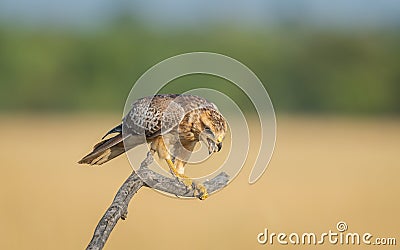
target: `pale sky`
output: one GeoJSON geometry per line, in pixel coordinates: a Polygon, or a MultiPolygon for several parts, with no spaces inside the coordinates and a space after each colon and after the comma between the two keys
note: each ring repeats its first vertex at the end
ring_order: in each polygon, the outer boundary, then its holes
{"type": "Polygon", "coordinates": [[[0,0],[0,20],[11,22],[30,23],[42,25],[51,24],[82,25],[93,24],[101,24],[105,22],[114,14],[123,10],[151,25],[166,25],[173,26],[200,25],[204,23],[223,22],[232,22],[253,25],[272,25],[287,20],[293,20],[313,25],[354,26],[378,26],[393,25],[400,26],[400,0],[288,0],[284,1],[278,0],[257,0],[237,1],[232,5],[233,1],[225,0],[216,1],[212,0],[191,1],[185,0],[150,0],[136,1],[120,0],[116,1],[102,0],[70,0],[66,1],[44,0],[0,0]]]}

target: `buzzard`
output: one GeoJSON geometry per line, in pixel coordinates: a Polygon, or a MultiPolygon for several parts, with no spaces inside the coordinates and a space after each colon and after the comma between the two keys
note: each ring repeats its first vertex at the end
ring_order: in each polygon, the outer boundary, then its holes
{"type": "MultiPolygon", "coordinates": [[[[152,154],[158,154],[159,158],[166,161],[172,174],[181,180],[186,186],[191,187],[192,183],[191,179],[184,175],[184,169],[197,142],[201,141],[205,143],[210,154],[220,151],[222,147],[222,142],[227,131],[227,123],[225,119],[218,110],[216,105],[199,96],[183,94],[160,94],[152,96],[146,97],[139,99],[132,104],[132,108],[123,119],[121,124],[112,129],[103,137],[101,141],[94,146],[93,151],[84,157],[78,162],[82,164],[100,165],[141,144],[145,143],[149,143],[152,154]],[[117,134],[110,138],[104,140],[109,134],[117,134]]],[[[208,196],[207,191],[203,185],[198,184],[197,188],[202,193],[201,198],[204,199],[208,196]]]]}

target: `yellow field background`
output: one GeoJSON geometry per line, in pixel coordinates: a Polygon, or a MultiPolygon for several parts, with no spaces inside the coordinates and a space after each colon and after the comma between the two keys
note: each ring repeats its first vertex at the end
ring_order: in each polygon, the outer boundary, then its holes
{"type": "MultiPolygon", "coordinates": [[[[275,153],[263,177],[255,185],[249,185],[247,181],[252,166],[245,166],[242,172],[228,187],[204,201],[174,199],[144,188],[135,195],[130,205],[127,221],[119,221],[104,249],[261,249],[282,248],[286,249],[311,248],[307,246],[258,245],[256,235],[267,228],[272,232],[298,233],[309,232],[321,233],[336,229],[337,221],[345,221],[349,227],[348,232],[369,232],[377,237],[397,237],[397,246],[333,246],[328,243],[313,248],[324,249],[396,249],[400,244],[400,203],[399,199],[400,183],[400,119],[383,118],[317,117],[309,116],[277,116],[277,139],[275,153]]],[[[48,116],[21,115],[11,116],[1,115],[0,120],[1,141],[0,238],[0,249],[84,249],[91,238],[94,228],[122,183],[132,170],[125,156],[119,158],[101,167],[86,167],[76,163],[97,141],[107,130],[118,123],[121,117],[100,115],[84,116],[48,116]]],[[[138,155],[139,162],[145,155],[138,155]]]]}

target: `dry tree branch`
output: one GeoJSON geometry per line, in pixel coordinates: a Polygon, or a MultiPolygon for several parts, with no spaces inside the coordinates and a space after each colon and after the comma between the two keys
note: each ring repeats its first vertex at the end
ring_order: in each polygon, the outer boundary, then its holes
{"type": "MultiPolygon", "coordinates": [[[[182,197],[195,197],[199,198],[201,194],[198,193],[197,190],[189,189],[181,182],[174,178],[168,178],[149,169],[148,167],[153,161],[153,155],[149,152],[137,172],[133,171],[132,173],[123,184],[118,191],[112,203],[103,216],[96,227],[92,238],[86,249],[99,250],[103,248],[111,232],[120,218],[124,220],[127,218],[128,208],[129,203],[133,196],[141,187],[145,186],[150,187],[182,197]]],[[[223,172],[212,179],[203,183],[209,193],[211,193],[222,188],[228,184],[229,176],[223,172]]]]}

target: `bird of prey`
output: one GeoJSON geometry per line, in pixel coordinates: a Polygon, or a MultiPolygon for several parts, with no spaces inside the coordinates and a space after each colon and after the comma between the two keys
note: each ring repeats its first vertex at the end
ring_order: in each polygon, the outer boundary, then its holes
{"type": "MultiPolygon", "coordinates": [[[[184,175],[184,168],[197,142],[201,141],[205,143],[210,154],[221,150],[223,140],[227,131],[227,123],[225,119],[218,110],[216,105],[199,96],[183,94],[159,94],[152,96],[146,97],[139,99],[132,104],[132,108],[122,120],[121,124],[112,129],[103,137],[101,141],[94,146],[93,151],[84,157],[78,162],[82,164],[100,165],[139,145],[147,142],[150,146],[150,150],[153,154],[157,153],[160,158],[166,161],[172,174],[178,178],[186,185],[192,187],[192,181],[188,177],[184,175]],[[117,134],[112,137],[104,140],[109,134],[117,134]]],[[[207,191],[203,185],[198,184],[197,187],[201,194],[201,198],[204,199],[208,196],[207,191]]]]}

